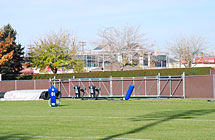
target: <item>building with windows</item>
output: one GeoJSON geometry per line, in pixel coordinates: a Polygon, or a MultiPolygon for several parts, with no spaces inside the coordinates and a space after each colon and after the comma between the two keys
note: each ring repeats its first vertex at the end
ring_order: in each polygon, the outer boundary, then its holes
{"type": "MultiPolygon", "coordinates": [[[[85,50],[79,51],[76,57],[76,59],[81,60],[83,61],[83,65],[86,72],[99,71],[111,71],[130,70],[134,70],[153,69],[174,68],[182,68],[186,67],[184,65],[185,62],[182,58],[181,60],[170,57],[167,52],[162,52],[144,51],[146,52],[139,50],[135,52],[137,53],[131,53],[135,55],[130,55],[129,61],[128,59],[129,64],[123,66],[123,70],[121,65],[123,60],[123,54],[117,53],[111,54],[107,51],[101,48],[98,47],[92,50],[85,50]]],[[[197,57],[192,60],[192,67],[215,67],[215,57],[209,56],[195,56],[197,57]]],[[[58,73],[73,73],[73,69],[58,69],[58,73]]],[[[41,72],[37,69],[34,68],[34,74],[40,74],[41,72]]],[[[41,73],[52,73],[51,70],[47,68],[47,71],[41,73]]]]}
{"type": "MultiPolygon", "coordinates": [[[[120,53],[116,53],[111,56],[108,52],[101,48],[98,47],[92,50],[82,51],[78,52],[77,59],[82,60],[83,60],[84,63],[84,67],[87,72],[94,71],[109,71],[113,70],[114,71],[121,70],[119,64],[122,63],[122,59],[123,57],[120,53]],[[114,62],[111,63],[111,57],[114,57],[114,62]]],[[[149,52],[138,52],[135,54],[135,60],[134,60],[132,55],[130,61],[129,59],[130,64],[126,65],[123,70],[147,69],[164,68],[173,67],[173,64],[171,64],[177,62],[168,57],[168,53],[161,52],[157,55],[156,56],[154,52],[151,52],[147,51],[149,52]]]]}

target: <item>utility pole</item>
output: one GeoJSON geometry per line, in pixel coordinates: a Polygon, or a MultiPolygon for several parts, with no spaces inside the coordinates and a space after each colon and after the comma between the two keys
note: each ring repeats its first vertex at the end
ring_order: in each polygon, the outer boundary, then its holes
{"type": "MultiPolygon", "coordinates": [[[[85,63],[84,56],[84,46],[86,46],[86,42],[80,41],[79,43],[81,47],[82,55],[83,66],[84,68],[84,61],[85,63]]],[[[86,61],[87,71],[88,69],[87,61],[88,61],[86,56],[86,61]]]]}
{"type": "Polygon", "coordinates": [[[103,57],[102,66],[102,70],[104,73],[104,50],[103,52],[103,57]]]}

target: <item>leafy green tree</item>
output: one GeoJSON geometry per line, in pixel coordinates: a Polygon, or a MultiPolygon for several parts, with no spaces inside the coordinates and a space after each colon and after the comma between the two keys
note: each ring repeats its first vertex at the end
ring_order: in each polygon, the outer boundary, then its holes
{"type": "Polygon", "coordinates": [[[4,26],[3,29],[2,36],[0,37],[1,41],[4,40],[9,37],[12,41],[9,46],[8,46],[6,51],[2,53],[2,55],[9,54],[11,52],[13,52],[12,57],[10,60],[5,62],[1,65],[0,66],[0,73],[1,73],[7,77],[7,79],[13,79],[20,74],[20,72],[23,68],[22,69],[22,64],[24,61],[24,48],[21,44],[16,42],[16,39],[17,33],[12,27],[9,23],[8,25],[4,26]]]}
{"type": "Polygon", "coordinates": [[[31,65],[34,67],[40,68],[40,70],[43,70],[47,68],[47,67],[51,67],[50,68],[54,74],[56,74],[58,69],[61,68],[65,69],[73,67],[75,65],[75,61],[73,58],[77,50],[77,46],[76,46],[73,41],[71,44],[71,36],[69,32],[65,31],[61,31],[57,33],[54,32],[50,34],[49,34],[45,37],[34,43],[33,47],[30,48],[29,53],[30,56],[33,64],[31,65]]]}

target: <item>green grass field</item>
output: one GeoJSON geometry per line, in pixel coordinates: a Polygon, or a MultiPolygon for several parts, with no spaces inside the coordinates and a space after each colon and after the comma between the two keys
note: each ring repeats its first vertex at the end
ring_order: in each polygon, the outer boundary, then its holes
{"type": "Polygon", "coordinates": [[[197,99],[193,100],[189,99],[149,99],[122,101],[92,100],[78,100],[62,99],[62,106],[53,108],[48,106],[48,102],[43,100],[39,101],[0,101],[0,139],[5,140],[33,140],[37,139],[44,140],[72,140],[70,139],[79,140],[157,140],[215,140],[215,101],[209,102],[205,99],[197,99]]]}

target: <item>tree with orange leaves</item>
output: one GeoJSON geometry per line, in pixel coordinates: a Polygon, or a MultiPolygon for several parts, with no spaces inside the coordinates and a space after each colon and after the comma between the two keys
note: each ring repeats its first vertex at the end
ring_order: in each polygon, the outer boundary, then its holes
{"type": "MultiPolygon", "coordinates": [[[[8,47],[12,44],[13,40],[14,39],[9,36],[11,35],[8,35],[5,40],[0,41],[0,67],[4,62],[8,61],[13,58],[13,56],[14,50],[13,50],[10,52],[6,54],[3,53],[7,52],[8,47]]],[[[0,37],[4,36],[3,35],[3,30],[0,30],[0,37]]]]}

